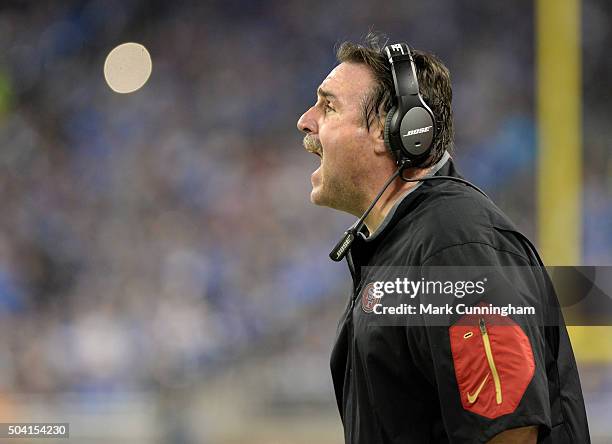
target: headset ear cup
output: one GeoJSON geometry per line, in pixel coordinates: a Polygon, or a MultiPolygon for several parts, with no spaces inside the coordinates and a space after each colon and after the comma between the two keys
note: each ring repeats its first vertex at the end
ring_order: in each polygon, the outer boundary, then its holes
{"type": "Polygon", "coordinates": [[[391,121],[395,113],[396,113],[397,107],[393,106],[387,114],[385,119],[384,132],[384,141],[388,151],[395,155],[395,150],[392,146],[390,135],[390,129],[391,121]]]}

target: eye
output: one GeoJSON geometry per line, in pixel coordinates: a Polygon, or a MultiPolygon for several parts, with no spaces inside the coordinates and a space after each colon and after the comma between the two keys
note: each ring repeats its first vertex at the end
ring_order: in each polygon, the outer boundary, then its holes
{"type": "Polygon", "coordinates": [[[325,112],[327,113],[331,111],[335,111],[333,107],[331,106],[329,101],[326,101],[324,105],[325,112]]]}

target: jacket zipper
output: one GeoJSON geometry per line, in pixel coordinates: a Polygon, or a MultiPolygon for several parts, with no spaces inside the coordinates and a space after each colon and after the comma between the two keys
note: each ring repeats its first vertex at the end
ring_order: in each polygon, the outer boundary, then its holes
{"type": "MultiPolygon", "coordinates": [[[[355,291],[357,287],[354,264],[351,251],[349,251],[346,257],[347,263],[352,279],[352,287],[351,298],[347,315],[344,321],[347,323],[348,347],[348,354],[347,358],[350,366],[349,373],[350,386],[349,391],[349,397],[353,389],[352,377],[353,373],[352,361],[353,357],[353,337],[354,333],[353,318],[353,311],[356,297],[355,295],[355,291]]],[[[352,410],[350,419],[348,419],[345,410],[343,415],[344,421],[350,421],[350,424],[355,424],[357,421],[357,415],[354,407],[352,410]]],[[[353,428],[351,425],[347,442],[353,442],[353,428]]],[[[344,400],[343,411],[348,400],[344,400]]]]}
{"type": "Polygon", "coordinates": [[[485,323],[484,318],[481,318],[479,322],[483,343],[488,364],[492,374],[494,382],[496,395],[496,403],[501,405],[502,401],[501,381],[496,367],[491,348],[490,339],[486,327],[485,323]]]}

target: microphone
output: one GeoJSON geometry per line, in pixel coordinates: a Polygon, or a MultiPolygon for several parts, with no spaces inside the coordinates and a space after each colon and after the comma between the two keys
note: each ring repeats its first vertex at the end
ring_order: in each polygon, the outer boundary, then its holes
{"type": "Polygon", "coordinates": [[[341,261],[347,254],[355,239],[357,234],[363,226],[365,220],[382,195],[392,182],[399,176],[405,182],[418,182],[436,180],[449,180],[461,183],[471,187],[490,200],[486,193],[477,186],[466,180],[458,177],[450,176],[432,176],[413,179],[407,179],[403,177],[403,171],[410,165],[411,161],[407,159],[400,160],[398,169],[395,172],[388,180],[361,217],[350,227],[346,230],[343,236],[329,254],[330,259],[336,262],[341,261]]]}

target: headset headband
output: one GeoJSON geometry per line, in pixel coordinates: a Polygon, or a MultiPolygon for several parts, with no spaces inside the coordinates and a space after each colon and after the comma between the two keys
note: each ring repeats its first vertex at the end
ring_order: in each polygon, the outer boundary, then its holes
{"type": "Polygon", "coordinates": [[[388,45],[385,49],[391,68],[393,76],[396,94],[398,97],[407,96],[413,96],[419,94],[418,80],[416,75],[416,71],[413,58],[409,48],[405,43],[388,45]],[[401,63],[406,61],[410,63],[401,63]]]}

